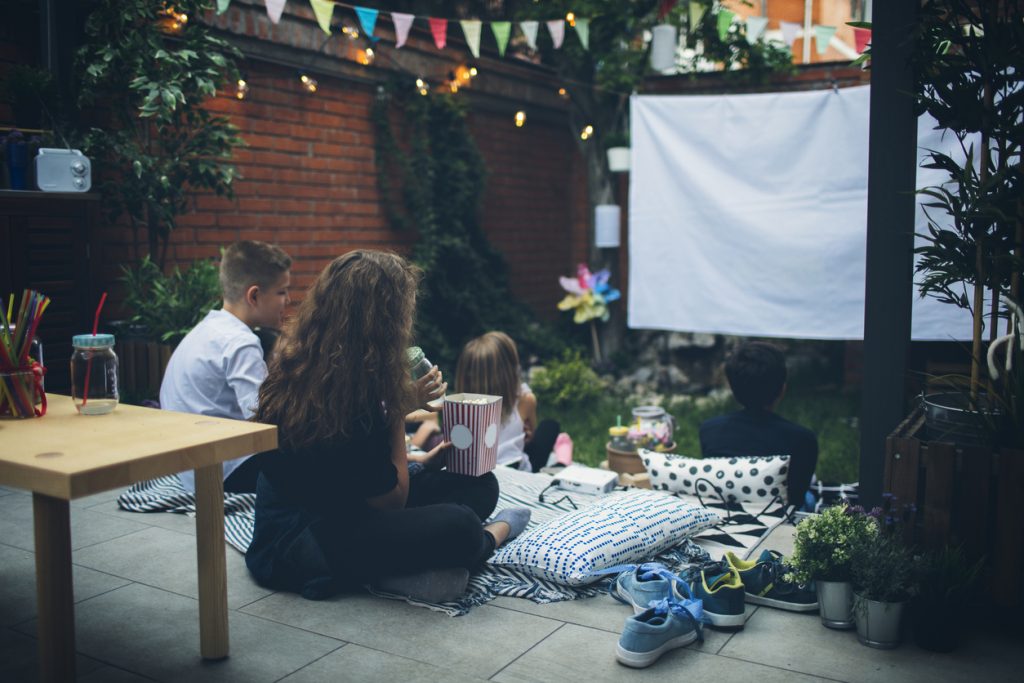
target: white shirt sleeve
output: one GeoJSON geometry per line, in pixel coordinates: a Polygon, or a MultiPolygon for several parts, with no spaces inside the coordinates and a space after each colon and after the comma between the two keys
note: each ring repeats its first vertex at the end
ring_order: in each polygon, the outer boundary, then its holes
{"type": "Polygon", "coordinates": [[[263,357],[262,349],[258,343],[246,343],[234,351],[227,354],[225,358],[225,374],[228,385],[234,392],[238,406],[245,419],[249,419],[255,413],[257,406],[259,389],[267,374],[267,367],[263,357]]]}

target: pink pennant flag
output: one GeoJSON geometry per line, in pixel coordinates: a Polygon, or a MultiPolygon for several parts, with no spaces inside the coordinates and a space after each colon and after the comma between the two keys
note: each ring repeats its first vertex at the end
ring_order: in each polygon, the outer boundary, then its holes
{"type": "Polygon", "coordinates": [[[862,54],[870,43],[872,30],[870,29],[854,27],[853,30],[854,31],[855,47],[858,54],[862,54]]]}
{"type": "Polygon", "coordinates": [[[562,18],[555,20],[551,20],[546,22],[547,27],[551,36],[553,43],[555,49],[559,49],[563,43],[565,28],[565,22],[562,18]]]}
{"type": "Polygon", "coordinates": [[[414,20],[415,15],[411,14],[392,12],[391,15],[395,29],[396,37],[396,48],[401,48],[406,42],[409,32],[414,20]]]}
{"type": "Polygon", "coordinates": [[[439,50],[443,50],[446,45],[446,37],[448,20],[444,18],[438,18],[430,17],[428,20],[435,44],[439,50]]]}
{"type": "Polygon", "coordinates": [[[797,23],[784,21],[780,21],[780,29],[782,33],[784,41],[787,46],[792,47],[798,33],[801,29],[801,25],[797,23]]]}
{"type": "Polygon", "coordinates": [[[271,21],[275,24],[279,23],[286,1],[287,0],[265,0],[266,11],[271,21]]]}

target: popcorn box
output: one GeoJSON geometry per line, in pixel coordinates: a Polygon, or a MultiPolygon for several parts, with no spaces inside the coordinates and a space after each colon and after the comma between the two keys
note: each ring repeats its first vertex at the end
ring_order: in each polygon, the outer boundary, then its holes
{"type": "Polygon", "coordinates": [[[442,414],[443,437],[453,445],[446,451],[446,464],[448,471],[471,476],[479,476],[494,469],[496,464],[502,405],[502,397],[481,394],[462,393],[445,396],[442,414]]]}

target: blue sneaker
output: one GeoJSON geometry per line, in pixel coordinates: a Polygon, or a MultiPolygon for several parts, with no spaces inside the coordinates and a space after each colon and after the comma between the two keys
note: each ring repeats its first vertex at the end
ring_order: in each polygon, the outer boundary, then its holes
{"type": "Polygon", "coordinates": [[[647,610],[651,602],[656,602],[664,599],[670,595],[670,581],[675,578],[667,568],[658,563],[645,563],[640,565],[632,566],[627,565],[627,569],[619,573],[609,590],[610,595],[620,601],[633,607],[634,614],[639,614],[647,610]]]}
{"type": "MultiPolygon", "coordinates": [[[[745,626],[744,587],[739,574],[735,569],[724,563],[713,563],[691,569],[683,574],[693,599],[702,601],[704,621],[718,627],[732,628],[745,626]]],[[[678,591],[678,584],[674,584],[674,589],[678,591]]]]}
{"type": "Polygon", "coordinates": [[[765,550],[756,561],[745,561],[740,559],[731,552],[725,554],[724,561],[738,572],[744,586],[746,602],[796,612],[813,612],[819,608],[816,592],[813,585],[807,586],[787,580],[786,575],[790,573],[789,568],[784,564],[782,555],[776,551],[765,550]]]}
{"type": "Polygon", "coordinates": [[[667,651],[688,645],[696,640],[703,641],[701,619],[701,604],[699,600],[685,599],[681,601],[671,597],[659,601],[639,614],[628,617],[616,648],[616,657],[619,662],[632,668],[643,668],[651,665],[667,651]]]}

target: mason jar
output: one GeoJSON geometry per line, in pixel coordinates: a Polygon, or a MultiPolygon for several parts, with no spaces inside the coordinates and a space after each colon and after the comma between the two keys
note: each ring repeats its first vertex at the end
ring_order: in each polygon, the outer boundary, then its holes
{"type": "Polygon", "coordinates": [[[109,413],[114,410],[119,400],[118,387],[118,360],[113,348],[115,341],[114,334],[84,334],[73,336],[74,351],[71,360],[71,392],[77,411],[83,415],[101,415],[109,413]]]}

